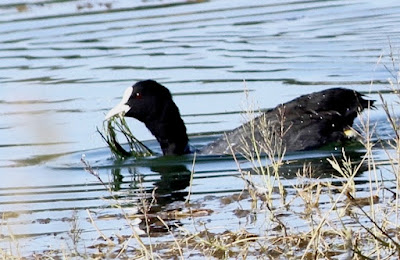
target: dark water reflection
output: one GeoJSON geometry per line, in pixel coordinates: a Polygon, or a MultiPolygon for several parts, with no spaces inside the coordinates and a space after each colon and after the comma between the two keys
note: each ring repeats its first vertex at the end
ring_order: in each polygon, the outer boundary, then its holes
{"type": "MultiPolygon", "coordinates": [[[[390,43],[396,55],[399,44],[400,4],[394,1],[290,1],[246,2],[237,0],[193,1],[21,1],[4,0],[0,4],[0,119],[0,210],[4,218],[0,237],[5,239],[0,248],[9,248],[12,235],[21,239],[19,245],[22,254],[47,250],[49,245],[60,245],[68,240],[72,216],[79,218],[85,242],[98,237],[94,228],[87,220],[87,209],[95,213],[103,232],[111,234],[116,227],[126,228],[118,217],[106,221],[100,218],[109,215],[118,216],[113,200],[113,196],[119,196],[127,209],[139,201],[141,188],[149,195],[157,187],[155,212],[181,207],[188,194],[193,157],[133,159],[122,162],[113,160],[95,129],[102,124],[105,113],[118,102],[125,88],[138,80],[152,78],[166,85],[174,95],[195,146],[202,146],[224,130],[231,129],[245,121],[240,112],[252,106],[261,110],[272,107],[302,94],[332,87],[347,87],[360,91],[377,100],[377,109],[370,113],[371,121],[377,124],[376,135],[385,139],[391,138],[393,134],[382,110],[378,92],[398,111],[397,97],[388,90],[387,78],[391,77],[390,43]],[[82,153],[105,182],[110,182],[112,195],[91,175],[84,171],[80,160],[82,153]],[[251,97],[246,102],[244,89],[248,89],[251,97]]],[[[214,198],[241,192],[245,186],[231,157],[197,157],[190,199],[216,212],[210,219],[218,227],[237,221],[229,205],[220,212],[221,205],[214,198]]],[[[333,149],[288,155],[289,164],[283,166],[284,185],[290,189],[296,181],[296,171],[309,161],[316,166],[314,178],[331,178],[332,169],[325,159],[333,154],[340,156],[340,152],[333,149]]],[[[141,123],[129,119],[130,128],[140,140],[154,139],[141,123]]],[[[367,191],[369,176],[363,167],[357,177],[358,189],[367,191]]],[[[363,158],[363,149],[356,148],[350,158],[357,160],[363,158]]],[[[386,154],[377,148],[375,152],[382,161],[386,159],[386,154]]],[[[241,169],[249,170],[251,165],[241,158],[241,169]]],[[[151,140],[148,144],[157,150],[157,144],[151,140]]]]}

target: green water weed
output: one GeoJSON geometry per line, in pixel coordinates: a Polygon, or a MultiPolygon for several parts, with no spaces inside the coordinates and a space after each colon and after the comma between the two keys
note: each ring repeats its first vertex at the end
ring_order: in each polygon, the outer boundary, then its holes
{"type": "Polygon", "coordinates": [[[122,115],[117,115],[103,122],[103,131],[97,130],[103,139],[107,144],[114,156],[119,159],[122,159],[130,157],[144,157],[151,156],[155,153],[136,138],[132,133],[125,119],[122,115]],[[129,147],[128,151],[121,145],[117,138],[118,133],[122,135],[125,139],[129,147]]]}

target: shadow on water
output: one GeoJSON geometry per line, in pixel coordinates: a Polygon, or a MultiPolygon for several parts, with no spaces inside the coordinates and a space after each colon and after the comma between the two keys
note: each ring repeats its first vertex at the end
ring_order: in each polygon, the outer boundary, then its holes
{"type": "MultiPolygon", "coordinates": [[[[158,175],[159,180],[154,181],[154,188],[147,188],[144,192],[152,194],[154,189],[154,194],[159,205],[165,205],[175,201],[181,201],[185,200],[185,196],[187,196],[188,192],[184,190],[189,186],[190,182],[191,173],[186,166],[177,164],[177,165],[154,166],[150,167],[150,171],[158,175]]],[[[122,184],[125,183],[123,171],[126,170],[133,176],[134,181],[130,183],[131,189],[140,189],[141,180],[144,176],[133,167],[123,168],[116,167],[111,169],[112,180],[111,187],[112,191],[122,191],[122,184]]]]}

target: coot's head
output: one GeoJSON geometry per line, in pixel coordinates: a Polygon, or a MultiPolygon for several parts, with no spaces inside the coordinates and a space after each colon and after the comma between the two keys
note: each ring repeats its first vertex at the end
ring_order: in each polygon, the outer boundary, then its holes
{"type": "Polygon", "coordinates": [[[162,117],[166,112],[165,110],[169,108],[171,102],[173,103],[171,94],[170,94],[169,90],[157,82],[152,80],[146,80],[144,81],[140,81],[125,90],[124,94],[120,103],[107,113],[106,119],[108,119],[115,115],[120,114],[129,117],[133,117],[145,123],[157,118],[162,117]]]}
{"type": "Polygon", "coordinates": [[[162,149],[164,154],[182,154],[187,153],[188,138],[186,132],[186,128],[182,119],[178,108],[173,100],[170,92],[167,88],[153,80],[140,81],[125,90],[123,97],[120,103],[108,112],[106,116],[106,120],[117,114],[135,118],[144,123],[146,126],[157,139],[162,149]]]}

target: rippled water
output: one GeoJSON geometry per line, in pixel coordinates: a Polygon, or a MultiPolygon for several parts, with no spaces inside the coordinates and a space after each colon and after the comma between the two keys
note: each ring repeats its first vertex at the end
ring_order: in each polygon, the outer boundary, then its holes
{"type": "MultiPolygon", "coordinates": [[[[246,106],[244,88],[249,90],[258,107],[269,108],[302,94],[331,87],[342,86],[358,90],[377,100],[377,109],[371,112],[371,120],[379,122],[378,132],[386,139],[391,135],[377,93],[388,89],[387,78],[392,77],[383,64],[390,68],[390,46],[399,46],[400,4],[395,1],[272,1],[267,3],[229,0],[209,1],[19,1],[3,0],[0,4],[0,119],[0,212],[4,213],[0,236],[5,239],[1,247],[8,248],[18,239],[18,249],[23,255],[58,248],[68,239],[74,217],[78,218],[86,246],[99,235],[88,219],[88,210],[96,217],[100,230],[108,234],[115,231],[116,226],[121,233],[129,232],[118,210],[110,206],[115,202],[95,177],[84,171],[80,158],[83,153],[105,181],[113,180],[112,189],[124,202],[127,208],[140,198],[138,186],[149,192],[158,185],[160,211],[174,207],[185,199],[188,189],[193,157],[167,159],[161,158],[130,160],[123,162],[114,161],[96,130],[102,123],[105,113],[118,102],[125,88],[138,80],[151,78],[161,82],[171,90],[190,134],[216,133],[236,127],[244,120],[240,113],[246,106]]],[[[237,166],[231,158],[199,157],[196,162],[192,194],[193,201],[203,201],[203,206],[217,212],[207,218],[216,226],[226,225],[226,219],[236,222],[239,218],[231,212],[237,205],[225,206],[222,212],[218,200],[203,200],[208,196],[222,197],[242,190],[244,185],[237,172],[237,166]]],[[[141,123],[129,119],[134,135],[143,141],[153,138],[141,123]]],[[[323,158],[331,155],[330,151],[293,154],[293,159],[304,158],[323,158]]],[[[215,137],[193,138],[192,144],[199,145],[206,143],[215,137]]],[[[396,97],[385,91],[384,97],[390,102],[396,97]]],[[[289,172],[286,186],[291,187],[289,172]]],[[[149,141],[149,146],[156,148],[154,141],[149,141]]]]}

